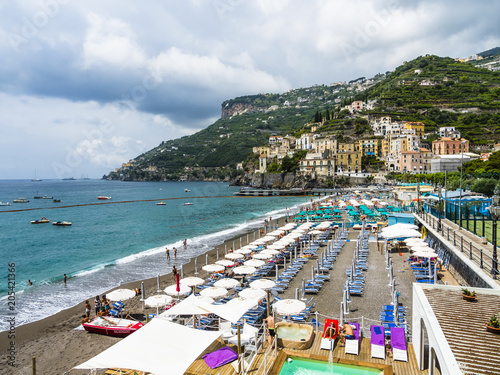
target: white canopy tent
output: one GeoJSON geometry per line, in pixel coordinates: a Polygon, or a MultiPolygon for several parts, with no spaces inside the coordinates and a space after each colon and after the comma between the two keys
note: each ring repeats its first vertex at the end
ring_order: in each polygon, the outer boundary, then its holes
{"type": "Polygon", "coordinates": [[[154,319],[133,334],[123,339],[108,349],[87,361],[75,367],[75,369],[101,369],[110,368],[131,369],[153,373],[157,375],[172,375],[183,374],[202,352],[220,336],[220,331],[213,331],[197,330],[161,319],[154,319]],[[176,338],[169,340],[165,338],[176,338]]]}

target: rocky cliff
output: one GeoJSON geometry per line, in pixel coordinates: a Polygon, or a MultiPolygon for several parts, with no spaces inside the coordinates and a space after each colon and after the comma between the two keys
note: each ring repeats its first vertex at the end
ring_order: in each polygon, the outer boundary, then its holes
{"type": "Polygon", "coordinates": [[[244,103],[232,102],[227,101],[222,103],[221,118],[230,118],[236,115],[240,115],[246,113],[265,112],[266,108],[244,103]]]}

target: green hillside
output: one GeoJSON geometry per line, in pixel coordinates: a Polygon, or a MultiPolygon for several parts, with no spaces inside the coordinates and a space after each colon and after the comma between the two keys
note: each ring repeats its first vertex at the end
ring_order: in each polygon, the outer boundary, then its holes
{"type": "MultiPolygon", "coordinates": [[[[247,158],[253,147],[266,145],[270,135],[300,134],[305,131],[304,125],[316,121],[319,113],[328,118],[319,131],[342,137],[350,132],[351,136],[361,137],[371,135],[367,119],[389,114],[394,120],[425,122],[427,133],[444,126],[455,126],[472,144],[472,148],[500,142],[500,72],[476,66],[482,61],[458,62],[451,58],[434,56],[421,56],[400,66],[393,71],[367,79],[361,77],[346,84],[316,85],[312,87],[296,89],[280,94],[263,94],[240,97],[222,102],[222,117],[213,124],[193,135],[163,142],[157,147],[135,158],[135,167],[112,172],[108,177],[114,179],[144,179],[153,180],[176,179],[186,174],[195,178],[221,178],[235,173],[235,165],[247,158]],[[343,105],[350,104],[353,100],[376,101],[375,108],[352,117],[347,110],[340,110],[343,105]],[[158,171],[144,172],[150,166],[155,166],[158,171]]],[[[497,61],[499,56],[489,56],[487,61],[497,61]]],[[[437,136],[430,134],[429,143],[437,136]]]]}

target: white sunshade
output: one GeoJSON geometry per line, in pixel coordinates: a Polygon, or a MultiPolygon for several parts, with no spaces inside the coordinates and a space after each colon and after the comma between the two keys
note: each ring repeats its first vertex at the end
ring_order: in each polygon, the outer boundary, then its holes
{"type": "Polygon", "coordinates": [[[197,296],[191,293],[191,295],[161,314],[160,313],[160,318],[165,316],[182,315],[190,315],[207,314],[207,311],[197,306],[199,302],[203,302],[209,304],[214,302],[212,298],[197,296]]]}
{"type": "Polygon", "coordinates": [[[409,238],[405,240],[405,243],[410,244],[423,243],[426,241],[422,238],[409,238]]]}
{"type": "Polygon", "coordinates": [[[310,232],[308,233],[311,234],[316,235],[321,234],[324,232],[320,230],[315,230],[317,229],[313,230],[310,232]]]}
{"type": "Polygon", "coordinates": [[[284,248],[285,246],[285,244],[284,243],[276,242],[267,247],[264,251],[267,250],[280,250],[284,248]]]}
{"type": "Polygon", "coordinates": [[[251,288],[257,288],[265,290],[273,288],[276,285],[274,281],[268,279],[262,278],[263,279],[258,279],[254,281],[249,284],[251,288]]]}
{"type": "Polygon", "coordinates": [[[122,301],[127,300],[134,297],[136,295],[135,291],[134,291],[130,289],[116,289],[106,294],[106,297],[112,301],[122,301]]]}
{"type": "Polygon", "coordinates": [[[262,253],[255,254],[254,253],[253,258],[257,259],[266,260],[274,257],[273,256],[273,255],[266,253],[260,252],[262,253]]]}
{"type": "Polygon", "coordinates": [[[200,295],[207,297],[214,298],[220,298],[225,296],[228,294],[228,290],[226,288],[216,287],[211,287],[203,289],[200,291],[200,295]]]}
{"type": "Polygon", "coordinates": [[[291,230],[296,228],[297,226],[297,224],[293,223],[290,223],[286,224],[286,225],[282,227],[282,229],[287,230],[291,230]]]}
{"type": "Polygon", "coordinates": [[[412,229],[404,229],[402,230],[383,230],[380,234],[381,237],[388,239],[402,238],[415,237],[420,237],[422,234],[416,230],[412,229]]]}
{"type": "Polygon", "coordinates": [[[413,255],[419,257],[429,258],[433,258],[438,257],[438,254],[434,252],[420,251],[418,251],[413,254],[413,255]]]}
{"type": "Polygon", "coordinates": [[[234,253],[246,255],[251,253],[254,250],[250,249],[246,249],[243,248],[239,249],[235,251],[234,252],[234,253]]]}
{"type": "Polygon", "coordinates": [[[161,319],[154,319],[133,334],[121,340],[111,347],[85,362],[75,367],[75,369],[103,369],[108,368],[131,369],[162,375],[172,375],[183,374],[202,352],[220,336],[220,332],[214,331],[197,330],[161,319]],[[166,340],[165,337],[173,337],[173,340],[166,340]]]}
{"type": "Polygon", "coordinates": [[[266,291],[262,289],[256,288],[247,288],[245,289],[244,289],[238,293],[239,296],[251,299],[258,299],[265,298],[267,295],[266,291]]]}
{"type": "Polygon", "coordinates": [[[413,224],[402,223],[398,223],[386,227],[382,230],[400,230],[413,229],[418,230],[418,226],[413,224]]]}
{"type": "Polygon", "coordinates": [[[285,230],[281,229],[276,229],[278,230],[275,230],[266,234],[266,238],[268,236],[276,237],[282,234],[285,230]]]}
{"type": "Polygon", "coordinates": [[[306,309],[306,304],[302,301],[294,299],[283,299],[273,304],[274,309],[278,314],[283,315],[290,315],[297,314],[301,312],[306,309]]]}
{"type": "Polygon", "coordinates": [[[249,260],[244,262],[244,264],[245,266],[256,267],[256,268],[261,267],[267,263],[261,260],[255,259],[251,259],[249,260]]]}
{"type": "Polygon", "coordinates": [[[239,259],[245,258],[244,257],[244,255],[239,253],[229,253],[225,255],[225,258],[234,260],[239,259]]]}
{"type": "Polygon", "coordinates": [[[234,265],[234,261],[223,259],[224,260],[219,260],[215,262],[216,264],[224,266],[224,267],[228,267],[234,265]]]}
{"type": "Polygon", "coordinates": [[[252,274],[256,272],[256,268],[251,266],[244,265],[244,266],[235,267],[233,270],[234,273],[237,274],[243,275],[252,274]]]}
{"type": "Polygon", "coordinates": [[[229,289],[231,289],[240,285],[240,283],[238,280],[231,278],[224,278],[217,281],[213,284],[215,287],[219,287],[229,289]]]}
{"type": "Polygon", "coordinates": [[[172,301],[172,297],[167,295],[155,295],[147,298],[144,302],[146,306],[153,307],[159,307],[164,306],[172,301]]]}
{"type": "Polygon", "coordinates": [[[280,251],[272,249],[266,249],[262,251],[261,250],[260,254],[269,254],[274,256],[275,255],[281,254],[280,253],[280,251]]]}
{"type": "Polygon", "coordinates": [[[187,278],[180,279],[180,284],[183,285],[190,287],[201,285],[205,283],[205,280],[201,278],[197,277],[185,277],[187,278]]]}
{"type": "Polygon", "coordinates": [[[175,297],[188,295],[193,290],[188,286],[180,284],[180,289],[179,293],[176,289],[177,287],[176,283],[165,288],[164,291],[166,294],[175,297]]]}
{"type": "Polygon", "coordinates": [[[221,265],[217,264],[209,264],[202,267],[203,270],[209,272],[221,272],[225,270],[225,267],[221,265]]]}

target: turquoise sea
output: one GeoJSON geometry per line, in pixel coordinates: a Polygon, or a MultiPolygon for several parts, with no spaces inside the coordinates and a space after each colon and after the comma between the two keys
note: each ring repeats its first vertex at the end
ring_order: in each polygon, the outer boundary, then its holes
{"type": "MultiPolygon", "coordinates": [[[[37,182],[26,180],[1,180],[0,185],[0,202],[11,202],[11,206],[0,206],[0,316],[6,317],[7,307],[9,264],[15,263],[16,320],[18,325],[41,319],[126,282],[152,277],[169,272],[172,266],[189,262],[192,256],[204,253],[241,231],[262,226],[265,218],[282,216],[309,201],[311,197],[265,197],[245,198],[232,195],[239,189],[220,182],[132,182],[93,180],[45,180],[37,182]],[[54,221],[71,221],[73,226],[60,227],[49,224],[30,224],[41,217],[54,221]],[[165,246],[178,248],[177,261],[167,262],[164,252],[165,246]],[[54,203],[52,199],[33,199],[37,195],[58,198],[62,202],[54,203]],[[18,197],[28,198],[30,203],[12,203],[18,197]],[[96,196],[111,196],[111,200],[99,201],[96,196]],[[64,285],[63,276],[66,272],[69,281],[64,285]],[[187,239],[187,250],[182,247],[183,239],[187,239]],[[155,205],[163,199],[167,205],[155,205]],[[185,207],[186,201],[194,204],[185,207]],[[34,285],[29,287],[28,278],[34,285]]],[[[7,319],[1,319],[0,330],[7,329],[7,319]]]]}

